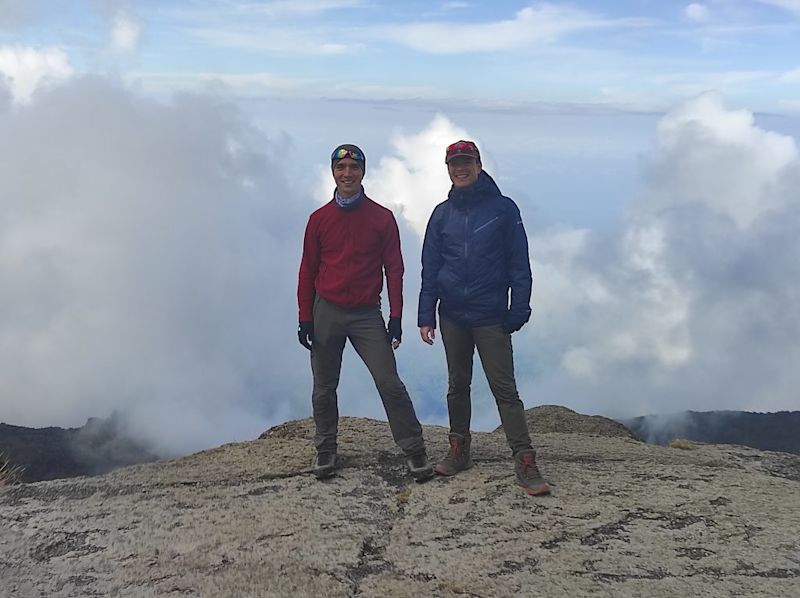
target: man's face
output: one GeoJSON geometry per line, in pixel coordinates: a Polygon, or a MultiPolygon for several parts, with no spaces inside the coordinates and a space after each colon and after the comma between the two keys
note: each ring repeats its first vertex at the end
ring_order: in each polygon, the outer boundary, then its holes
{"type": "Polygon", "coordinates": [[[350,197],[359,191],[364,174],[361,163],[349,157],[338,161],[333,168],[333,174],[339,195],[343,197],[350,197]]]}
{"type": "Polygon", "coordinates": [[[449,176],[452,182],[455,187],[466,187],[475,183],[482,169],[481,163],[473,157],[465,156],[457,156],[450,160],[447,164],[449,176]]]}

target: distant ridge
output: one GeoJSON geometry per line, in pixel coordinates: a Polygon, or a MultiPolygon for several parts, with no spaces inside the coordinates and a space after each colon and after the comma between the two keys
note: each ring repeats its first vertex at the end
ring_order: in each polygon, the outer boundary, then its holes
{"type": "Polygon", "coordinates": [[[713,411],[705,412],[685,411],[680,413],[657,415],[648,415],[619,421],[643,440],[650,443],[664,445],[676,438],[715,444],[736,444],[764,450],[800,454],[800,411],[784,411],[772,413],[764,413],[740,411],[713,411]]]}
{"type": "Polygon", "coordinates": [[[90,418],[84,426],[77,428],[48,427],[44,428],[31,428],[0,423],[0,453],[6,455],[10,462],[22,469],[21,482],[33,482],[104,473],[120,467],[157,460],[157,456],[127,435],[124,423],[119,416],[113,415],[106,419],[90,418]]]}

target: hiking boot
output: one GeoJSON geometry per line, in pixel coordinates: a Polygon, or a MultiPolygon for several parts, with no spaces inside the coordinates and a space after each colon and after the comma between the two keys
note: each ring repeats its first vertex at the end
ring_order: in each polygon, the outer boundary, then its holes
{"type": "Polygon", "coordinates": [[[321,452],[316,455],[312,465],[312,469],[315,477],[320,480],[332,476],[337,466],[337,454],[334,452],[321,452]]]}
{"type": "Polygon", "coordinates": [[[518,484],[527,490],[530,496],[545,495],[550,493],[550,486],[542,476],[536,464],[535,458],[536,454],[533,449],[521,450],[514,456],[515,464],[515,471],[518,484]]]}
{"type": "Polygon", "coordinates": [[[449,436],[450,449],[448,455],[440,462],[436,465],[435,469],[436,473],[446,476],[450,476],[454,475],[460,471],[468,469],[473,465],[470,455],[470,437],[455,433],[451,433],[449,436]]]}
{"type": "Polygon", "coordinates": [[[433,469],[429,463],[425,453],[420,453],[418,454],[407,457],[406,462],[409,471],[417,483],[421,483],[426,481],[433,477],[433,469]]]}

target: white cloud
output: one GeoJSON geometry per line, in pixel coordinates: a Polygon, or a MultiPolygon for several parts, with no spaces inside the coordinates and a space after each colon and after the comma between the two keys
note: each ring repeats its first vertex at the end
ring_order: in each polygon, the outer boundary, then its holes
{"type": "Polygon", "coordinates": [[[127,416],[137,432],[163,450],[181,452],[258,435],[267,425],[309,414],[308,357],[295,341],[296,311],[294,295],[303,225],[311,206],[309,201],[293,194],[284,175],[287,143],[270,141],[246,122],[236,108],[211,97],[182,95],[170,103],[158,103],[97,79],[76,79],[38,94],[34,102],[0,114],[0,177],[3,181],[3,216],[0,220],[0,340],[0,412],[4,421],[25,425],[81,425],[88,416],[106,416],[115,408],[127,416]]]}
{"type": "Polygon", "coordinates": [[[550,4],[543,4],[523,8],[511,19],[486,23],[438,22],[427,22],[378,27],[377,32],[381,37],[412,48],[421,52],[442,54],[487,52],[508,50],[533,45],[550,43],[568,34],[586,30],[605,28],[640,26],[644,23],[639,19],[606,19],[581,10],[562,7],[550,4]]]}
{"type": "Polygon", "coordinates": [[[39,49],[31,47],[13,46],[0,47],[0,73],[10,80],[13,97],[18,102],[27,102],[38,87],[51,81],[69,78],[73,73],[68,56],[64,50],[54,47],[39,49]]]}
{"type": "Polygon", "coordinates": [[[800,15],[800,0],[759,0],[761,3],[770,5],[775,6],[800,15]]]}
{"type": "Polygon", "coordinates": [[[775,193],[775,187],[785,168],[797,161],[797,148],[794,139],[755,127],[752,113],[744,110],[728,110],[724,108],[720,97],[715,94],[706,94],[675,109],[662,120],[659,126],[659,156],[673,167],[671,178],[655,190],[649,200],[651,209],[658,210],[684,202],[698,202],[732,220],[742,228],[748,227],[763,213],[786,199],[775,193]],[[733,179],[728,167],[720,170],[719,165],[722,160],[735,165],[737,177],[733,179]]]}
{"type": "Polygon", "coordinates": [[[141,36],[141,24],[127,12],[120,12],[112,19],[111,30],[111,40],[110,44],[112,51],[122,54],[131,53],[137,51],[141,36]]]}
{"type": "Polygon", "coordinates": [[[691,20],[700,23],[704,23],[708,21],[710,17],[710,12],[707,6],[699,3],[691,3],[685,7],[684,12],[685,16],[691,20]]]}
{"type": "Polygon", "coordinates": [[[415,134],[396,132],[392,140],[393,155],[382,157],[376,167],[370,170],[369,178],[366,182],[384,203],[397,209],[422,239],[428,219],[435,206],[446,198],[451,185],[444,162],[444,149],[456,140],[470,138],[467,132],[454,124],[443,115],[437,115],[424,130],[415,134]]]}
{"type": "Polygon", "coordinates": [[[561,393],[576,408],[616,414],[711,409],[779,410],[797,408],[793,387],[800,379],[793,365],[800,356],[794,337],[800,333],[800,308],[794,298],[800,290],[796,256],[800,250],[800,155],[792,139],[757,127],[748,111],[726,109],[718,96],[704,95],[677,107],[660,121],[656,146],[647,164],[644,189],[620,229],[608,232],[558,231],[534,235],[534,321],[528,342],[519,346],[520,359],[536,363],[547,373],[521,384],[533,394],[561,393]]]}

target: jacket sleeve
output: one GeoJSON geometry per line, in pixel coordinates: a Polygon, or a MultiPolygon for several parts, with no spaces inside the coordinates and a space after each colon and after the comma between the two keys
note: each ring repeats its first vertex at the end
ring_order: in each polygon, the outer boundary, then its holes
{"type": "Polygon", "coordinates": [[[387,283],[387,291],[390,317],[401,317],[403,305],[403,283],[404,265],[402,256],[398,226],[393,215],[389,212],[383,249],[382,261],[387,283]]]}
{"type": "Polygon", "coordinates": [[[315,294],[315,282],[319,270],[321,251],[316,221],[313,215],[309,219],[305,232],[303,246],[303,250],[298,279],[298,288],[297,292],[299,312],[299,321],[313,321],[313,305],[315,294]]]}
{"type": "Polygon", "coordinates": [[[508,317],[509,321],[520,326],[526,323],[530,319],[531,313],[530,303],[532,287],[532,277],[527,236],[518,207],[512,201],[510,211],[509,209],[506,234],[509,280],[509,284],[511,291],[511,299],[508,317]]]}
{"type": "Polygon", "coordinates": [[[421,286],[418,307],[418,327],[427,326],[436,327],[436,307],[439,299],[437,278],[443,263],[443,258],[441,248],[441,237],[438,224],[441,217],[441,209],[437,207],[429,219],[423,243],[421,259],[422,263],[421,286]]]}

